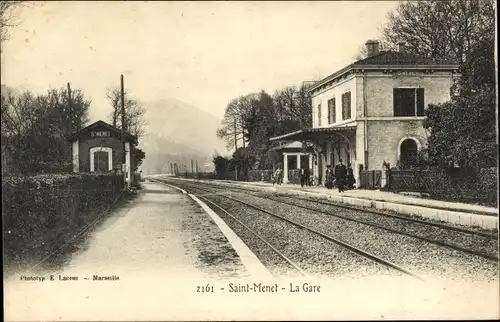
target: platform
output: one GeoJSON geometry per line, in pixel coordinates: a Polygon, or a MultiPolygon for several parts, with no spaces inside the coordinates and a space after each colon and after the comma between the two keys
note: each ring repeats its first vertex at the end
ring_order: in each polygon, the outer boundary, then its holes
{"type": "Polygon", "coordinates": [[[68,263],[56,268],[20,272],[4,282],[5,295],[4,310],[6,320],[135,320],[148,319],[155,320],[203,317],[204,310],[214,311],[213,304],[197,297],[207,295],[198,291],[198,287],[214,286],[220,281],[264,281],[271,276],[266,269],[238,238],[230,235],[231,229],[222,227],[189,195],[161,184],[145,182],[138,197],[101,224],[89,237],[85,245],[80,245],[68,263]]]}
{"type": "MultiPolygon", "coordinates": [[[[338,189],[328,189],[322,186],[302,187],[299,185],[291,184],[273,185],[272,183],[260,182],[225,181],[221,180],[211,180],[206,182],[211,182],[223,185],[230,185],[246,187],[253,187],[264,190],[284,193],[301,194],[330,199],[334,201],[358,206],[389,210],[399,213],[417,216],[467,226],[475,226],[487,229],[498,229],[499,223],[499,210],[496,208],[462,203],[441,201],[437,200],[421,198],[377,190],[367,190],[361,189],[349,190],[339,194],[338,189]]],[[[195,179],[173,178],[180,180],[192,180],[197,181],[195,179]]]]}

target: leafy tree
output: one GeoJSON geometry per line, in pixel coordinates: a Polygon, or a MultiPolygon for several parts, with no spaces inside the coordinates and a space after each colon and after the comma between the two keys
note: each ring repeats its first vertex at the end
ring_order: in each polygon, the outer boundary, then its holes
{"type": "Polygon", "coordinates": [[[229,170],[230,164],[230,160],[226,158],[219,155],[214,155],[213,158],[213,162],[215,170],[216,173],[221,174],[225,173],[229,170]]]}
{"type": "Polygon", "coordinates": [[[471,50],[468,60],[461,65],[463,73],[458,83],[459,95],[454,96],[451,102],[438,105],[430,105],[426,112],[427,117],[424,123],[424,127],[429,130],[428,151],[430,162],[445,167],[455,166],[466,167],[497,167],[498,145],[496,131],[497,108],[496,101],[495,81],[494,38],[481,40],[475,49],[471,50]]]}
{"type": "Polygon", "coordinates": [[[431,164],[443,167],[475,167],[496,166],[498,149],[496,138],[495,62],[494,54],[495,4],[492,0],[458,0],[454,1],[430,1],[402,2],[395,11],[389,15],[389,22],[384,29],[384,40],[392,45],[404,40],[408,52],[422,56],[455,61],[460,65],[460,76],[454,87],[452,101],[443,104],[431,105],[426,109],[426,119],[423,126],[429,131],[427,156],[431,164]]]}
{"type": "Polygon", "coordinates": [[[241,174],[242,175],[246,177],[249,169],[250,169],[255,160],[254,156],[251,154],[248,148],[238,148],[233,154],[231,160],[230,159],[230,164],[233,169],[237,170],[240,175],[237,177],[241,178],[241,174]]]}
{"type": "Polygon", "coordinates": [[[134,171],[136,171],[140,166],[145,158],[146,154],[145,153],[142,149],[138,148],[135,148],[134,151],[134,156],[135,166],[134,171]]]}

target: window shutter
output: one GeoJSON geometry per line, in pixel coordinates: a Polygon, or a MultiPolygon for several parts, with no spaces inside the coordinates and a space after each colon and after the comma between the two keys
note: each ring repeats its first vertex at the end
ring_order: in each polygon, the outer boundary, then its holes
{"type": "Polygon", "coordinates": [[[342,95],[342,120],[345,120],[345,111],[346,101],[346,97],[345,93],[343,94],[342,95]]]}
{"type": "Polygon", "coordinates": [[[334,98],[336,97],[332,98],[332,123],[336,123],[336,98],[334,98]]]}
{"type": "Polygon", "coordinates": [[[328,101],[328,121],[329,125],[331,122],[331,118],[332,108],[331,104],[332,105],[331,99],[329,100],[328,101]]]}
{"type": "Polygon", "coordinates": [[[347,110],[346,114],[346,119],[350,119],[351,117],[351,92],[347,92],[349,93],[346,93],[347,97],[347,104],[346,108],[347,110]]]}
{"type": "Polygon", "coordinates": [[[424,116],[424,89],[422,88],[418,88],[417,91],[417,116],[424,116]]]}
{"type": "Polygon", "coordinates": [[[402,89],[398,88],[394,88],[393,91],[393,106],[394,116],[402,116],[402,89]]]}
{"type": "Polygon", "coordinates": [[[322,103],[318,104],[318,126],[321,126],[321,116],[322,118],[321,113],[321,104],[322,103]]]}

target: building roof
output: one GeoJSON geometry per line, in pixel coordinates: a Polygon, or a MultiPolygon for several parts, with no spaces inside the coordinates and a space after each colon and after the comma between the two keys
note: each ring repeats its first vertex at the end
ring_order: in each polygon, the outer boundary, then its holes
{"type": "Polygon", "coordinates": [[[356,129],[356,126],[341,126],[343,127],[338,127],[316,128],[309,128],[288,133],[280,136],[274,137],[269,139],[270,141],[283,140],[306,140],[312,136],[319,134],[337,133],[342,132],[348,131],[352,131],[356,129]]]}
{"type": "Polygon", "coordinates": [[[300,150],[304,148],[308,149],[310,147],[304,147],[303,143],[299,141],[294,141],[283,145],[277,146],[279,147],[272,148],[272,150],[300,150]]]}
{"type": "Polygon", "coordinates": [[[439,60],[434,58],[418,56],[410,53],[393,51],[380,51],[380,52],[364,59],[359,60],[328,76],[317,82],[308,88],[308,91],[311,92],[339,77],[355,69],[367,70],[392,69],[425,69],[448,70],[457,70],[459,67],[458,63],[447,60],[439,60]]]}
{"type": "Polygon", "coordinates": [[[361,60],[356,61],[353,65],[457,65],[457,63],[446,60],[440,60],[430,57],[424,57],[405,52],[391,51],[381,51],[379,53],[361,60]]]}
{"type": "MultiPolygon", "coordinates": [[[[74,141],[85,133],[96,128],[105,128],[112,132],[116,133],[121,135],[121,130],[101,120],[100,120],[96,122],[95,122],[80,130],[71,134],[68,138],[69,141],[74,141]]],[[[124,137],[125,141],[132,142],[137,145],[137,137],[128,133],[124,133],[124,137]]]]}

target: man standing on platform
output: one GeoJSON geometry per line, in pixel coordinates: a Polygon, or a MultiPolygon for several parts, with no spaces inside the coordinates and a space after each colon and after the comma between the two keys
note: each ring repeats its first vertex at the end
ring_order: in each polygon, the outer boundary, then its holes
{"type": "Polygon", "coordinates": [[[339,192],[343,192],[345,191],[344,187],[346,178],[347,172],[346,166],[342,163],[342,158],[341,160],[340,158],[339,163],[336,167],[335,165],[335,174],[337,186],[339,190],[339,192]]]}
{"type": "Polygon", "coordinates": [[[304,187],[306,176],[305,170],[304,167],[301,167],[299,171],[300,183],[301,187],[304,187]]]}
{"type": "Polygon", "coordinates": [[[305,174],[305,185],[307,186],[311,186],[310,169],[308,168],[306,168],[304,172],[305,174]]]}

